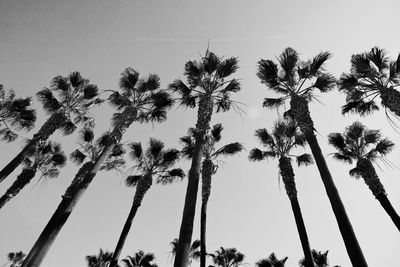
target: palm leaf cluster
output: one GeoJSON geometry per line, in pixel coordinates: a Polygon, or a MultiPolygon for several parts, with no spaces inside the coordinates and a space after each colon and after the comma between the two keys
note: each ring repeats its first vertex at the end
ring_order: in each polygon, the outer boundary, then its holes
{"type": "Polygon", "coordinates": [[[133,255],[135,256],[128,256],[124,259],[121,261],[124,262],[126,267],[158,267],[158,265],[152,262],[155,260],[155,257],[153,253],[145,253],[144,251],[140,250],[138,252],[133,255]]]}
{"type": "MultiPolygon", "coordinates": [[[[197,239],[193,241],[190,247],[189,259],[188,264],[191,265],[193,261],[194,260],[198,260],[200,257],[200,247],[201,243],[200,240],[197,239]]],[[[170,242],[171,249],[171,253],[173,257],[175,257],[178,245],[179,240],[178,238],[174,238],[173,241],[170,242]]]]}
{"type": "Polygon", "coordinates": [[[272,253],[266,258],[262,259],[257,262],[256,261],[256,266],[259,267],[284,267],[288,257],[285,257],[281,259],[278,259],[275,254],[276,253],[272,253]]]}
{"type": "Polygon", "coordinates": [[[244,264],[243,260],[244,262],[245,255],[237,250],[236,248],[228,248],[220,247],[220,249],[214,252],[209,254],[214,264],[221,267],[236,267],[243,266],[244,264]]]}
{"type": "Polygon", "coordinates": [[[0,138],[7,142],[11,142],[17,139],[18,135],[16,132],[23,129],[26,130],[31,130],[34,126],[36,119],[36,111],[30,108],[31,102],[31,98],[17,98],[13,90],[6,91],[0,83],[0,138]]]}

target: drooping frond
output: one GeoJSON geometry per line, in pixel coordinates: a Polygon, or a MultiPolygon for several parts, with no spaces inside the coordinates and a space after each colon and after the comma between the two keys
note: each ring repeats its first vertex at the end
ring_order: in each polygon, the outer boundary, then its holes
{"type": "Polygon", "coordinates": [[[157,177],[156,182],[156,183],[166,185],[166,184],[170,184],[176,181],[177,180],[182,180],[185,176],[185,174],[183,170],[179,168],[175,168],[177,169],[172,169],[164,174],[157,177]]]}
{"type": "Polygon", "coordinates": [[[282,97],[280,98],[264,98],[263,107],[270,108],[278,108],[283,105],[284,105],[286,98],[282,97]]]}
{"type": "Polygon", "coordinates": [[[345,163],[351,164],[353,163],[353,159],[350,156],[339,153],[333,153],[333,158],[339,161],[341,161],[345,163]]]}
{"type": "Polygon", "coordinates": [[[251,150],[250,150],[248,158],[250,159],[248,160],[255,161],[260,161],[264,159],[265,157],[264,153],[260,149],[254,148],[251,150]]]}
{"type": "Polygon", "coordinates": [[[349,175],[358,179],[359,178],[361,177],[361,171],[356,167],[354,168],[353,168],[349,171],[349,175]]]}
{"type": "Polygon", "coordinates": [[[256,130],[255,135],[260,142],[262,144],[265,146],[274,146],[275,144],[275,142],[273,138],[268,131],[264,128],[262,129],[260,129],[256,130]]]}
{"type": "Polygon", "coordinates": [[[242,144],[238,142],[234,142],[226,145],[217,150],[213,155],[213,156],[217,156],[216,157],[220,155],[228,156],[236,154],[244,149],[243,145],[242,144]]]}
{"type": "Polygon", "coordinates": [[[215,124],[211,130],[211,135],[216,142],[219,142],[221,139],[221,133],[223,129],[223,127],[221,123],[217,123],[219,124],[215,124]]]}
{"type": "Polygon", "coordinates": [[[133,160],[136,160],[141,158],[143,154],[143,150],[140,142],[133,142],[128,145],[131,151],[129,154],[133,160]]]}
{"type": "Polygon", "coordinates": [[[131,175],[126,178],[125,182],[128,187],[132,187],[136,186],[139,180],[141,179],[142,175],[131,175]]]}
{"type": "Polygon", "coordinates": [[[299,167],[302,166],[307,166],[313,164],[314,161],[313,160],[312,156],[309,154],[306,153],[296,157],[296,160],[299,167]]]}
{"type": "Polygon", "coordinates": [[[149,143],[149,147],[146,151],[146,155],[150,156],[148,157],[159,158],[161,155],[161,151],[162,151],[164,147],[164,143],[159,140],[152,138],[151,138],[149,143]]]}

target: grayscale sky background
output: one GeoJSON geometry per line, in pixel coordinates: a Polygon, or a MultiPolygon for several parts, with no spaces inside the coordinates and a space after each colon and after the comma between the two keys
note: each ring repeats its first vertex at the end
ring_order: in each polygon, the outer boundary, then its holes
{"type": "MultiPolygon", "coordinates": [[[[280,257],[289,256],[287,267],[295,266],[303,255],[290,205],[283,186],[279,184],[277,162],[250,163],[247,159],[248,151],[257,144],[253,134],[257,128],[270,128],[277,117],[276,111],[262,109],[263,98],[271,95],[255,76],[258,59],[275,59],[284,48],[291,46],[299,52],[302,59],[307,59],[326,49],[334,54],[325,67],[336,76],[349,70],[350,56],[354,53],[365,51],[376,45],[385,48],[394,60],[400,50],[398,1],[260,1],[186,1],[182,0],[158,1],[96,1],[0,0],[0,82],[7,88],[13,88],[20,96],[32,96],[57,75],[66,75],[76,70],[103,89],[116,89],[120,72],[127,67],[133,67],[143,75],[158,73],[164,88],[176,78],[183,78],[183,67],[186,61],[201,58],[209,43],[210,49],[219,55],[239,57],[240,68],[235,77],[241,79],[242,91],[233,98],[243,103],[246,114],[214,114],[212,124],[220,122],[224,124],[223,138],[224,142],[241,141],[248,150],[224,163],[213,180],[208,219],[208,248],[213,251],[221,247],[235,247],[246,255],[246,261],[251,267],[258,260],[274,252],[280,257]]],[[[391,221],[362,180],[356,180],[347,174],[350,167],[333,161],[329,155],[334,150],[327,145],[327,134],[340,131],[355,120],[360,120],[373,129],[382,129],[384,135],[399,145],[400,136],[389,124],[382,111],[368,118],[341,115],[340,106],[344,104],[344,96],[336,91],[319,96],[322,103],[312,103],[311,109],[322,148],[369,266],[390,267],[400,266],[400,235],[391,221]]],[[[98,174],[65,225],[43,263],[43,267],[71,267],[86,266],[84,255],[97,253],[99,248],[113,250],[130,207],[134,191],[125,186],[121,175],[112,172],[98,174]]],[[[58,179],[35,181],[0,211],[0,265],[6,262],[6,253],[19,250],[28,252],[54,211],[78,168],[69,162],[58,179]]],[[[172,266],[169,242],[178,235],[186,186],[184,181],[168,186],[154,186],[148,193],[136,217],[121,256],[131,255],[140,249],[155,253],[159,266],[172,266]]],[[[305,168],[295,169],[299,198],[312,247],[318,250],[329,250],[330,265],[351,266],[322,183],[315,166],[305,168]]],[[[179,138],[195,123],[195,111],[173,108],[166,123],[150,125],[133,125],[126,134],[126,141],[139,141],[147,143],[150,137],[156,137],[164,141],[167,147],[177,146],[179,138]]],[[[389,168],[380,163],[379,174],[395,209],[400,210],[400,190],[399,167],[389,168]]],[[[0,166],[4,166],[24,144],[22,138],[11,144],[0,143],[0,166]]],[[[107,106],[96,110],[97,124],[96,133],[100,134],[108,129],[112,109],[107,106]]],[[[76,136],[63,137],[57,134],[54,139],[62,142],[68,154],[76,147],[76,136]]],[[[1,194],[7,189],[20,170],[16,170],[0,187],[1,194]]],[[[398,146],[388,157],[393,164],[400,167],[398,146]]],[[[38,127],[46,120],[39,104],[35,101],[39,116],[38,127]]],[[[199,217],[196,216],[194,238],[199,238],[199,217]]],[[[189,164],[183,162],[179,164],[187,171],[189,164]]],[[[22,135],[28,139],[36,130],[22,135]]]]}

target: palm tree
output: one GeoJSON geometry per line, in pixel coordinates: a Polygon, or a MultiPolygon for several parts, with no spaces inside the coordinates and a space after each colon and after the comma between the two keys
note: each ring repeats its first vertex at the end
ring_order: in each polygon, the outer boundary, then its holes
{"type": "Polygon", "coordinates": [[[171,107],[173,102],[166,90],[160,90],[160,78],[155,74],[150,74],[147,79],[139,78],[139,73],[131,68],[127,68],[121,73],[121,77],[119,83],[122,93],[118,91],[113,91],[109,98],[110,103],[120,112],[114,113],[112,120],[113,130],[109,133],[101,152],[94,161],[84,165],[79,170],[71,184],[66,191],[61,202],[31,250],[24,262],[23,267],[35,267],[39,266],[75,206],[88,187],[90,183],[109,157],[113,150],[115,145],[120,142],[126,130],[135,122],[143,123],[146,122],[161,122],[165,120],[167,109],[171,107]]]}
{"type": "Polygon", "coordinates": [[[291,162],[291,157],[295,157],[299,166],[304,165],[306,166],[312,163],[312,157],[308,154],[304,154],[297,156],[293,156],[291,153],[292,149],[299,147],[303,147],[307,144],[304,134],[298,130],[296,123],[292,120],[279,120],[274,126],[271,134],[264,128],[256,131],[256,137],[267,150],[263,151],[257,148],[252,149],[249,155],[249,159],[253,161],[259,161],[268,158],[278,159],[280,174],[290,201],[303,251],[306,261],[305,267],[313,267],[313,262],[309,240],[299,204],[293,170],[291,162]]]}
{"type": "Polygon", "coordinates": [[[314,91],[316,89],[323,93],[332,90],[335,84],[335,78],[331,75],[325,72],[323,68],[324,63],[330,58],[330,52],[321,52],[311,60],[304,62],[299,62],[298,54],[293,48],[286,48],[278,58],[281,67],[278,71],[278,65],[271,60],[260,60],[258,63],[258,70],[257,75],[266,87],[283,96],[276,98],[265,98],[263,106],[268,108],[279,107],[283,105],[287,100],[290,100],[290,108],[284,115],[294,118],[307,140],[315,160],[323,182],[335,216],[350,259],[353,265],[362,266],[367,266],[367,264],[339,194],[333,180],[314,132],[315,127],[309,112],[308,103],[315,98],[314,91]]]}
{"type": "Polygon", "coordinates": [[[275,254],[276,253],[272,253],[266,258],[262,259],[257,262],[256,261],[256,266],[259,267],[284,267],[288,257],[285,257],[281,259],[278,259],[275,254]]]}
{"type": "Polygon", "coordinates": [[[10,89],[7,93],[1,83],[0,85],[0,138],[7,142],[11,142],[17,139],[19,135],[15,132],[22,129],[27,130],[31,130],[34,126],[36,119],[36,114],[35,110],[28,108],[31,104],[31,98],[16,98],[15,93],[10,89]]]}
{"type": "Polygon", "coordinates": [[[4,195],[0,197],[0,209],[9,201],[19,193],[35,176],[38,170],[41,174],[41,178],[47,177],[50,178],[56,178],[59,174],[59,169],[65,166],[66,158],[59,144],[48,141],[40,141],[36,147],[30,153],[25,159],[23,163],[24,167],[21,173],[17,177],[14,183],[9,187],[4,195]]]}
{"type": "Polygon", "coordinates": [[[373,47],[370,51],[352,55],[351,60],[351,66],[350,73],[342,74],[339,83],[339,90],[345,92],[346,96],[346,103],[342,108],[342,114],[350,112],[362,115],[368,115],[379,109],[375,99],[379,96],[381,99],[381,104],[386,110],[386,115],[388,111],[394,114],[395,116],[400,117],[400,93],[397,88],[400,86],[400,53],[395,61],[390,61],[386,51],[377,47],[373,47]]]}
{"type": "Polygon", "coordinates": [[[387,194],[377,174],[373,165],[378,159],[384,160],[384,157],[393,149],[394,145],[390,140],[383,138],[379,130],[368,130],[365,126],[358,122],[355,122],[347,127],[344,133],[331,133],[329,136],[329,142],[338,152],[333,153],[333,158],[349,164],[356,162],[356,166],[348,172],[350,175],[357,178],[362,177],[364,181],[390,217],[400,232],[400,218],[387,197],[387,194]]]}
{"type": "Polygon", "coordinates": [[[233,57],[226,59],[221,58],[212,53],[207,50],[205,56],[198,61],[195,60],[186,62],[184,76],[185,74],[188,86],[181,80],[176,80],[170,85],[170,89],[179,94],[181,104],[187,107],[193,108],[198,105],[194,148],[191,166],[188,176],[188,182],[182,219],[180,229],[178,246],[174,264],[175,267],[187,267],[193,229],[199,180],[202,158],[202,152],[205,142],[205,137],[208,130],[214,107],[217,111],[228,111],[233,103],[230,99],[230,94],[240,91],[240,85],[238,80],[229,78],[238,68],[238,60],[233,57]]]}
{"type": "MultiPolygon", "coordinates": [[[[201,232],[200,236],[201,246],[200,267],[206,267],[206,228],[207,206],[211,190],[211,178],[217,171],[221,156],[229,156],[234,155],[243,150],[242,144],[236,142],[225,145],[219,148],[216,147],[221,139],[221,133],[223,129],[222,124],[215,124],[210,132],[205,137],[205,144],[203,150],[203,155],[204,159],[202,163],[201,175],[202,181],[202,194],[201,217],[200,221],[201,223],[201,232]]],[[[190,128],[187,136],[180,138],[181,141],[184,145],[182,152],[186,158],[191,159],[194,151],[195,135],[195,128],[190,128]]]]}
{"type": "Polygon", "coordinates": [[[89,113],[90,108],[94,105],[102,102],[98,97],[98,89],[96,85],[90,84],[88,79],[84,79],[79,72],[73,72],[66,77],[60,76],[53,78],[50,88],[45,88],[38,92],[37,95],[45,110],[51,115],[29,142],[16,157],[9,162],[0,172],[0,183],[19,166],[30,152],[37,146],[40,141],[46,141],[57,129],[62,129],[64,134],[71,134],[76,128],[79,123],[92,126],[94,120],[90,118],[89,113]],[[53,92],[58,94],[58,99],[54,96],[53,92]]]}
{"type": "Polygon", "coordinates": [[[145,253],[144,251],[140,250],[138,252],[133,255],[135,256],[127,256],[125,259],[121,260],[125,263],[126,267],[158,267],[158,265],[154,263],[152,263],[155,259],[155,257],[153,253],[145,253]]]}
{"type": "MultiPolygon", "coordinates": [[[[194,240],[191,245],[189,253],[189,258],[188,263],[189,267],[191,265],[193,260],[198,260],[200,257],[200,248],[201,244],[200,240],[194,240]]],[[[171,252],[174,258],[175,257],[179,241],[178,238],[175,238],[170,244],[172,249],[171,252]]]]}
{"type": "Polygon", "coordinates": [[[7,254],[8,261],[12,264],[8,267],[20,267],[22,263],[22,262],[26,255],[21,251],[17,252],[11,252],[7,254]]]}
{"type": "MultiPolygon", "coordinates": [[[[316,267],[327,267],[329,266],[328,259],[327,254],[328,256],[328,251],[323,252],[321,251],[317,251],[314,249],[313,248],[312,253],[314,261],[316,267]]],[[[302,267],[306,266],[305,263],[305,259],[303,259],[299,261],[299,266],[302,267]]],[[[334,267],[340,267],[336,265],[335,265],[334,267]]]]}
{"type": "Polygon", "coordinates": [[[137,211],[141,204],[146,193],[150,188],[153,183],[153,177],[156,178],[155,182],[159,184],[170,184],[178,178],[182,179],[185,175],[183,171],[178,168],[172,169],[173,166],[179,158],[179,151],[175,149],[164,149],[164,145],[161,141],[151,138],[149,144],[149,146],[144,152],[141,143],[132,143],[129,145],[131,150],[130,155],[134,163],[133,167],[136,171],[136,175],[127,176],[126,184],[131,187],[136,187],[135,193],[130,211],[124,225],[113,254],[113,258],[109,267],[116,267],[118,260],[131,227],[132,223],[137,211]]]}
{"type": "Polygon", "coordinates": [[[245,255],[241,253],[235,248],[226,248],[220,247],[220,249],[216,251],[212,255],[211,253],[209,254],[211,257],[214,264],[221,267],[237,267],[242,266],[244,265],[243,260],[244,262],[245,255]]]}
{"type": "Polygon", "coordinates": [[[108,251],[104,251],[101,249],[100,248],[98,255],[90,255],[86,256],[86,262],[87,260],[88,267],[108,267],[112,257],[112,253],[108,251]]]}

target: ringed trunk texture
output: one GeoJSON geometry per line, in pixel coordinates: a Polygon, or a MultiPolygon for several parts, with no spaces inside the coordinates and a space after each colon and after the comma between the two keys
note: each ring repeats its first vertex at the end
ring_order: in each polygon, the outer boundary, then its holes
{"type": "Polygon", "coordinates": [[[22,170],[22,171],[18,176],[15,182],[10,186],[6,192],[0,199],[0,209],[9,201],[19,193],[34,177],[36,173],[36,168],[27,167],[22,170]]]}
{"type": "Polygon", "coordinates": [[[109,267],[117,267],[119,258],[127,237],[129,233],[133,220],[139,207],[140,207],[145,194],[150,188],[152,184],[152,175],[144,175],[140,180],[137,185],[136,190],[131,209],[126,220],[121,233],[115,249],[113,253],[111,261],[109,267]]]}
{"type": "Polygon", "coordinates": [[[305,267],[314,267],[314,262],[309,241],[306,229],[302,215],[300,207],[297,196],[297,192],[294,178],[294,174],[292,166],[289,157],[281,157],[279,160],[279,167],[283,183],[284,181],[285,188],[291,204],[292,210],[294,215],[297,228],[303,251],[305,259],[305,267]]]}
{"type": "Polygon", "coordinates": [[[66,116],[62,112],[58,112],[51,115],[49,119],[48,119],[25,147],[0,171],[0,183],[18,167],[32,150],[38,145],[39,141],[44,141],[48,139],[55,131],[63,126],[68,120],[66,116]]]}
{"type": "Polygon", "coordinates": [[[114,142],[104,148],[102,152],[94,163],[89,162],[83,165],[77,174],[73,181],[64,194],[60,203],[56,210],[44,229],[23,263],[21,267],[38,267],[42,262],[62,228],[80,199],[83,195],[93,179],[114,147],[114,142]]]}
{"type": "Polygon", "coordinates": [[[188,176],[188,182],[183,213],[180,229],[179,238],[174,264],[174,267],[187,267],[189,262],[189,258],[192,236],[196,205],[199,180],[201,165],[203,148],[205,143],[205,136],[210,124],[213,108],[213,101],[210,95],[204,95],[200,101],[197,118],[196,129],[195,144],[191,166],[188,176]]]}
{"type": "Polygon", "coordinates": [[[211,183],[212,175],[214,167],[213,162],[209,159],[205,159],[202,164],[202,203],[201,207],[200,230],[200,267],[206,267],[206,257],[207,253],[206,246],[206,231],[207,211],[207,207],[210,194],[211,187],[211,183]]]}
{"type": "Polygon", "coordinates": [[[322,180],[337,222],[348,254],[353,266],[363,267],[368,266],[349,219],[337,189],[335,185],[316,137],[314,133],[314,126],[309,112],[307,100],[300,96],[293,96],[291,99],[291,110],[290,114],[299,124],[301,130],[305,136],[317,165],[322,180]]]}
{"type": "Polygon", "coordinates": [[[357,161],[357,167],[360,171],[361,176],[363,177],[364,181],[368,186],[377,200],[378,200],[397,228],[400,232],[400,218],[398,214],[392,205],[387,196],[387,194],[377,174],[376,173],[375,169],[370,161],[366,159],[361,159],[357,161]]]}
{"type": "Polygon", "coordinates": [[[381,99],[381,104],[385,107],[386,107],[397,116],[400,117],[400,92],[393,88],[394,87],[390,87],[382,90],[380,95],[381,99]]]}

